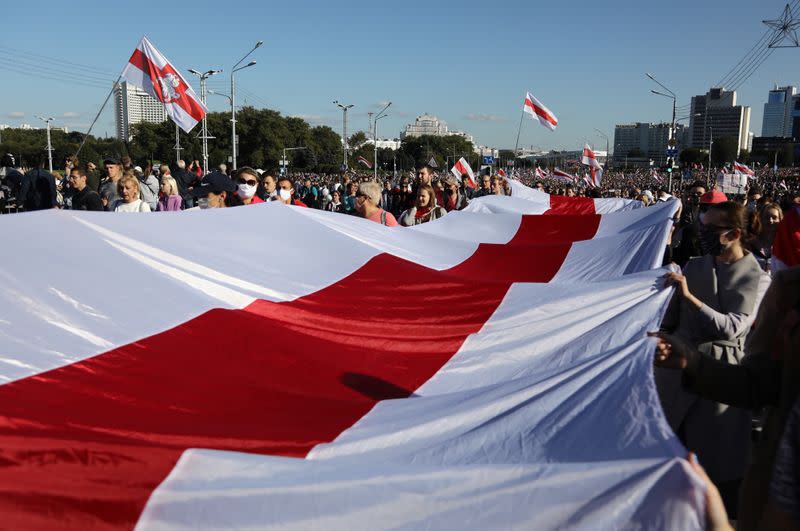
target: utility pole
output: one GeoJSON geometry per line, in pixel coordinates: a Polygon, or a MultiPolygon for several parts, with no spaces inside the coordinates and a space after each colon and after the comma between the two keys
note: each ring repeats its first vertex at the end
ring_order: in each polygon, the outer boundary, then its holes
{"type": "MultiPolygon", "coordinates": [[[[204,116],[201,122],[202,155],[203,163],[203,173],[206,174],[209,172],[208,167],[208,139],[213,137],[208,137],[207,120],[206,114],[204,116]]],[[[203,73],[201,73],[193,69],[187,70],[200,78],[200,97],[203,104],[206,105],[206,79],[211,76],[222,72],[222,69],[216,70],[209,70],[203,73]]]]}
{"type": "Polygon", "coordinates": [[[48,164],[49,172],[52,173],[53,169],[52,157],[52,153],[53,149],[51,141],[51,123],[53,120],[52,116],[46,119],[43,116],[35,116],[46,123],[47,139],[47,143],[46,150],[48,153],[48,164]]]}
{"type": "Polygon", "coordinates": [[[231,93],[230,97],[231,101],[231,107],[232,139],[232,170],[237,170],[237,138],[236,131],[235,96],[235,79],[234,74],[238,71],[255,65],[257,61],[250,61],[246,66],[238,67],[250,54],[263,44],[263,41],[258,41],[252,49],[235,64],[231,70],[231,76],[230,80],[231,88],[231,93]]]}
{"type": "Polygon", "coordinates": [[[342,135],[343,145],[343,159],[342,170],[345,171],[348,169],[348,150],[347,127],[347,112],[350,108],[354,107],[354,104],[342,104],[337,99],[332,102],[339,107],[343,112],[343,131],[342,135]]]}

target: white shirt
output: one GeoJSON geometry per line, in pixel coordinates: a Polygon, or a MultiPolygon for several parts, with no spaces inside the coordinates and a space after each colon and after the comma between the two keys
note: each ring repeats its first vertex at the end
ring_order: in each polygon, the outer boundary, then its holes
{"type": "Polygon", "coordinates": [[[151,212],[150,206],[145,202],[140,199],[136,199],[135,201],[128,203],[122,201],[118,201],[115,206],[114,212],[151,212]]]}

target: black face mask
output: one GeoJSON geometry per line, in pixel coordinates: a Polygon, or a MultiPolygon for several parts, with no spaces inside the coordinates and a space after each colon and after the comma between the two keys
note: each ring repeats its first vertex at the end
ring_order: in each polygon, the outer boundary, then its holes
{"type": "Polygon", "coordinates": [[[721,255],[725,250],[725,246],[721,243],[720,238],[721,234],[716,229],[700,224],[698,234],[698,238],[701,250],[703,254],[707,254],[715,257],[721,255]]]}

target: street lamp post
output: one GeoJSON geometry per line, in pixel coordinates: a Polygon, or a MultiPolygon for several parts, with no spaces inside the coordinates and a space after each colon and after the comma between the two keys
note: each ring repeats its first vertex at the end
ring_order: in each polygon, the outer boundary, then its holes
{"type": "MultiPolygon", "coordinates": [[[[204,115],[201,124],[202,153],[203,165],[203,173],[208,174],[208,142],[207,118],[205,114],[204,115]]],[[[206,79],[211,76],[222,72],[222,69],[216,70],[209,70],[203,73],[198,72],[197,70],[189,69],[188,71],[200,78],[200,95],[201,101],[205,106],[206,102],[206,79]]]]}
{"type": "Polygon", "coordinates": [[[343,112],[343,132],[342,136],[343,144],[343,163],[342,167],[345,172],[348,168],[348,151],[347,128],[347,111],[355,105],[353,104],[342,104],[337,99],[332,102],[339,107],[343,112]]]}
{"type": "Polygon", "coordinates": [[[610,153],[609,150],[609,138],[605,133],[600,130],[596,128],[595,127],[595,131],[602,137],[606,140],[606,168],[607,170],[610,153]]]}
{"type": "Polygon", "coordinates": [[[231,101],[231,112],[232,116],[231,120],[232,126],[232,169],[237,170],[237,145],[236,126],[235,103],[235,72],[255,65],[257,61],[251,61],[247,64],[241,67],[238,66],[252,53],[263,44],[263,41],[258,41],[251,50],[236,63],[231,70],[231,93],[230,97],[231,101]]]}
{"type": "Polygon", "coordinates": [[[52,157],[52,152],[53,150],[51,142],[51,123],[54,119],[51,117],[45,119],[44,117],[37,115],[36,117],[46,123],[47,133],[47,145],[46,150],[48,153],[48,163],[49,171],[51,174],[53,170],[52,157]]]}
{"type": "Polygon", "coordinates": [[[374,162],[373,168],[374,170],[374,179],[377,183],[377,170],[378,166],[377,153],[378,150],[377,145],[377,130],[378,120],[384,118],[388,116],[388,114],[384,114],[385,112],[392,103],[393,102],[389,102],[375,117],[373,124],[374,124],[373,134],[374,156],[373,160],[374,162]]]}

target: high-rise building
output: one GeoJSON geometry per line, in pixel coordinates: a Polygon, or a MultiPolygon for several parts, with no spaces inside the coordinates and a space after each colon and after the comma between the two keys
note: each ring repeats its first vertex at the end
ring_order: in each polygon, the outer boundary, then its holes
{"type": "Polygon", "coordinates": [[[690,124],[690,145],[695,148],[708,149],[711,140],[729,137],[736,138],[738,150],[746,150],[749,143],[750,113],[750,107],[736,105],[736,92],[726,90],[722,88],[711,88],[706,94],[693,97],[691,101],[690,124]]]}
{"type": "Polygon", "coordinates": [[[792,113],[796,88],[792,86],[779,87],[776,85],[774,89],[769,91],[767,103],[764,104],[764,109],[761,136],[768,137],[788,137],[792,136],[793,120],[792,113]]]}
{"type": "MultiPolygon", "coordinates": [[[[623,157],[644,157],[659,165],[666,163],[669,138],[670,123],[659,123],[655,124],[645,123],[635,123],[631,124],[619,124],[615,126],[614,141],[614,156],[618,158],[623,157]]],[[[685,127],[681,124],[675,124],[675,136],[678,148],[686,147],[681,141],[684,136],[685,127]]]]}
{"type": "Polygon", "coordinates": [[[144,122],[159,123],[166,121],[167,117],[162,103],[139,88],[122,80],[115,88],[115,108],[117,135],[118,139],[128,142],[131,138],[130,126],[136,124],[144,122]]]}
{"type": "Polygon", "coordinates": [[[414,124],[407,124],[405,130],[400,134],[401,140],[407,136],[414,137],[426,135],[439,136],[445,136],[449,134],[447,124],[439,119],[434,115],[424,114],[417,117],[414,124]]]}

